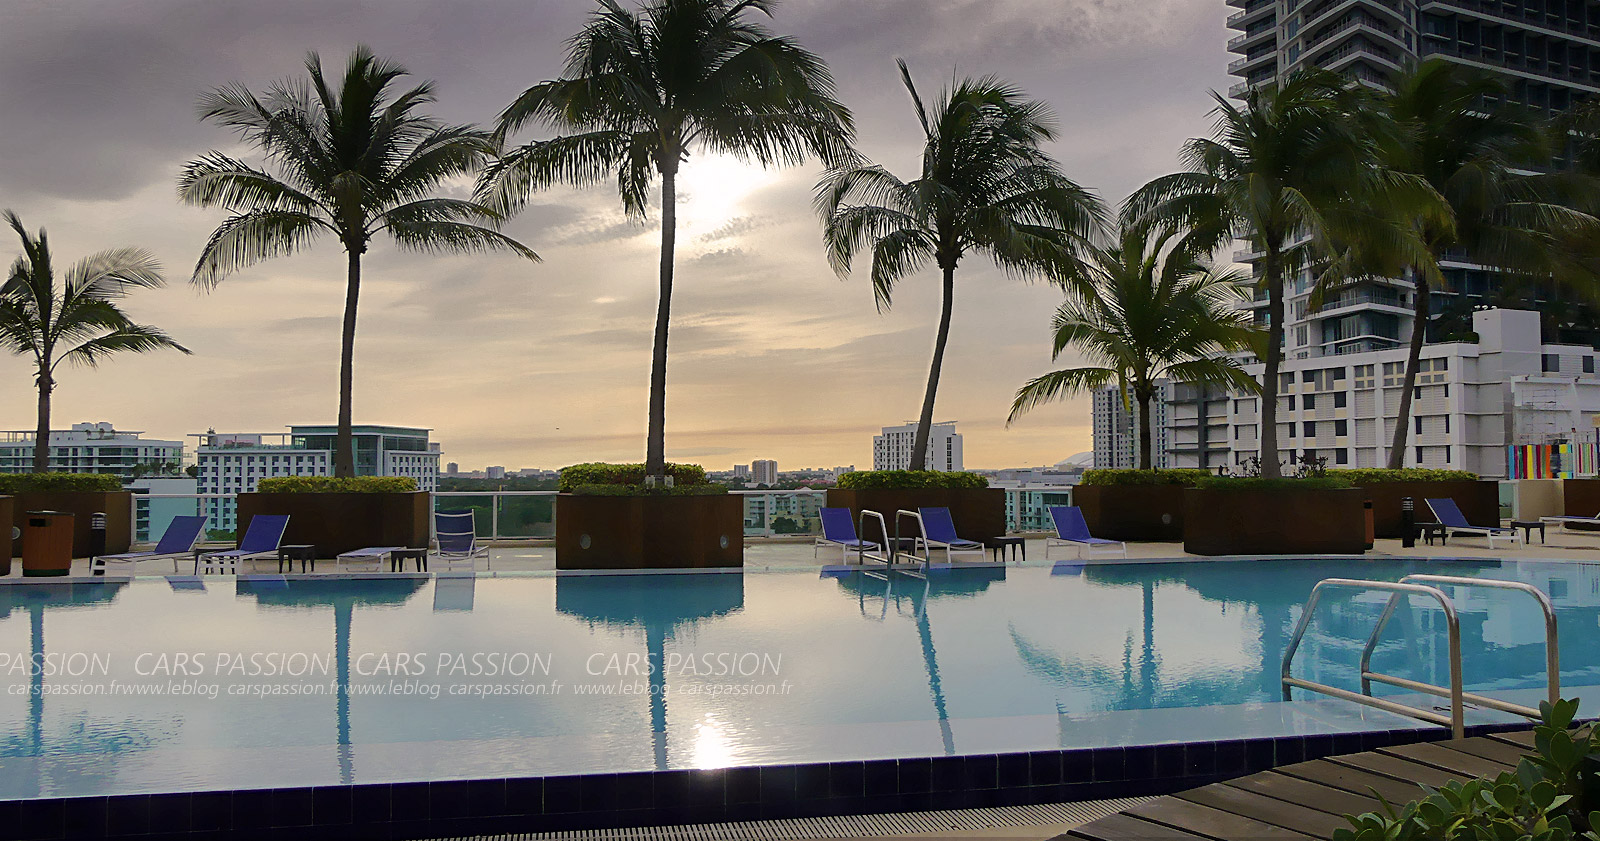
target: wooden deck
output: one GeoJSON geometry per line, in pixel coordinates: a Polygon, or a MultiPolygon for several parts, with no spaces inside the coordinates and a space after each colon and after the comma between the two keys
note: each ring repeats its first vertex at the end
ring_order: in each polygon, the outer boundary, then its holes
{"type": "Polygon", "coordinates": [[[1054,839],[1060,841],[1307,841],[1331,838],[1335,829],[1349,826],[1343,815],[1383,811],[1374,791],[1397,806],[1424,796],[1418,782],[1436,787],[1450,781],[1493,775],[1512,769],[1533,746],[1531,730],[1468,739],[1390,747],[1370,752],[1304,762],[1163,797],[1079,827],[1054,839]]]}

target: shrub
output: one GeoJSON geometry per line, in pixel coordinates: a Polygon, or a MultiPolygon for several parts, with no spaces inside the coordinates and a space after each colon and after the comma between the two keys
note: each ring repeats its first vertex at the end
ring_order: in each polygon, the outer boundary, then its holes
{"type": "Polygon", "coordinates": [[[932,488],[953,489],[979,489],[989,487],[987,478],[974,473],[962,472],[894,470],[855,471],[841,475],[837,484],[838,488],[851,490],[932,488]]]}
{"type": "Polygon", "coordinates": [[[728,488],[722,484],[708,483],[704,484],[676,485],[669,488],[664,486],[648,487],[641,484],[588,484],[575,486],[564,492],[579,496],[698,496],[728,494],[728,488]]]}
{"type": "Polygon", "coordinates": [[[418,488],[416,480],[409,477],[393,477],[367,476],[343,478],[323,476],[297,476],[259,479],[257,486],[257,492],[276,494],[307,493],[392,493],[415,492],[418,488]]]}
{"type": "Polygon", "coordinates": [[[1198,483],[1196,487],[1211,490],[1235,491],[1334,489],[1354,487],[1347,477],[1328,475],[1299,478],[1286,477],[1273,479],[1257,477],[1209,476],[1198,483]]]}
{"type": "Polygon", "coordinates": [[[1478,474],[1467,471],[1414,468],[1392,469],[1362,468],[1360,469],[1341,469],[1329,471],[1329,475],[1338,475],[1349,479],[1355,486],[1391,482],[1426,482],[1475,481],[1480,478],[1478,474]]]}
{"type": "MultiPolygon", "coordinates": [[[[580,486],[605,485],[642,486],[646,475],[643,464],[582,463],[564,468],[559,472],[558,491],[571,492],[580,486]]],[[[665,468],[667,475],[673,478],[675,487],[703,485],[707,483],[705,471],[700,465],[668,463],[665,468]]]]}
{"type": "Polygon", "coordinates": [[[1127,485],[1169,485],[1194,486],[1214,475],[1208,471],[1201,469],[1140,470],[1135,469],[1097,469],[1085,471],[1079,484],[1084,485],[1110,486],[1127,485]]]}
{"type": "Polygon", "coordinates": [[[0,495],[59,492],[72,493],[94,493],[120,491],[124,487],[118,476],[107,474],[51,472],[0,475],[0,495]]]}

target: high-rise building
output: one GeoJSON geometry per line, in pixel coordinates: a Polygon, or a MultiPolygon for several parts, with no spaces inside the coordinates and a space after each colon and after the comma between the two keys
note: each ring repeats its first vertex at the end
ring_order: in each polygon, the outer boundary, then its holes
{"type": "MultiPolygon", "coordinates": [[[[899,426],[883,428],[882,433],[873,438],[873,470],[905,470],[910,468],[917,423],[908,422],[899,426]]],[[[957,472],[963,471],[963,436],[956,432],[956,421],[932,423],[929,439],[926,468],[934,471],[957,472]]]]}
{"type": "MultiPolygon", "coordinates": [[[[234,494],[254,491],[259,479],[286,476],[332,476],[336,426],[291,426],[288,434],[224,434],[213,431],[192,436],[199,439],[197,453],[198,493],[222,495],[203,500],[209,529],[233,531],[236,526],[234,494]]],[[[373,425],[357,425],[352,428],[355,469],[357,476],[394,476],[415,478],[420,491],[436,491],[440,453],[439,444],[428,440],[429,429],[373,425]]]]}
{"type": "MultiPolygon", "coordinates": [[[[1131,401],[1125,402],[1120,387],[1110,386],[1092,392],[1093,466],[1097,469],[1138,468],[1139,406],[1131,401]]],[[[1170,428],[1168,423],[1169,403],[1173,395],[1173,385],[1168,379],[1157,380],[1157,395],[1152,404],[1151,432],[1152,436],[1152,466],[1158,470],[1172,467],[1170,428]]]]}
{"type": "Polygon", "coordinates": [[[458,476],[460,472],[458,463],[452,462],[447,463],[445,472],[447,476],[453,477],[458,476]]]}
{"type": "MultiPolygon", "coordinates": [[[[176,473],[182,466],[183,442],[140,438],[142,431],[118,431],[108,422],[73,424],[69,430],[52,430],[49,435],[49,470],[55,472],[112,474],[127,480],[144,473],[176,473]]],[[[0,473],[24,473],[32,471],[36,431],[0,431],[0,473]]]]}
{"type": "Polygon", "coordinates": [[[732,471],[732,476],[736,479],[749,479],[752,475],[752,470],[750,465],[734,465],[732,471]]]}
{"type": "Polygon", "coordinates": [[[488,466],[486,469],[486,476],[490,479],[504,479],[506,476],[506,470],[504,466],[488,466]]]}
{"type": "Polygon", "coordinates": [[[773,460],[754,460],[750,466],[752,481],[756,484],[772,486],[777,483],[777,462],[773,460]]]}

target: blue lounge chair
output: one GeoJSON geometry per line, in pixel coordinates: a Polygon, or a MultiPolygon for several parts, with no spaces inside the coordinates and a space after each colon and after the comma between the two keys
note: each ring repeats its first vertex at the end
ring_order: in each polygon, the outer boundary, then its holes
{"type": "Polygon", "coordinates": [[[952,563],[956,554],[976,554],[982,559],[985,553],[985,548],[982,543],[962,539],[958,537],[949,509],[944,507],[926,507],[918,509],[918,519],[921,523],[922,539],[928,548],[931,561],[931,549],[942,548],[946,551],[946,563],[952,563]]]}
{"type": "Polygon", "coordinates": [[[1057,545],[1067,545],[1076,546],[1080,560],[1086,548],[1091,557],[1098,552],[1102,554],[1120,554],[1123,558],[1127,558],[1126,542],[1093,537],[1090,533],[1084,516],[1080,508],[1073,506],[1050,506],[1048,509],[1056,530],[1056,537],[1046,539],[1045,559],[1049,560],[1051,547],[1057,545]],[[1108,547],[1103,550],[1096,547],[1108,547]]]}
{"type": "Polygon", "coordinates": [[[849,508],[822,508],[820,512],[823,534],[814,540],[814,558],[818,557],[821,547],[825,545],[840,545],[842,554],[842,563],[849,563],[848,553],[852,550],[867,550],[879,553],[882,548],[880,544],[859,539],[849,508]]]}
{"type": "Polygon", "coordinates": [[[435,530],[435,549],[431,556],[445,570],[464,568],[468,570],[475,569],[475,562],[478,557],[483,557],[487,568],[489,564],[488,548],[476,544],[475,518],[471,510],[437,511],[434,516],[435,530]]]}
{"type": "Polygon", "coordinates": [[[202,515],[181,515],[173,517],[154,549],[149,551],[96,556],[90,559],[91,575],[103,575],[110,564],[128,564],[131,572],[136,571],[138,561],[169,559],[173,561],[174,573],[178,572],[178,559],[190,557],[208,518],[202,515]]]}
{"type": "Polygon", "coordinates": [[[1476,526],[1469,523],[1452,498],[1436,499],[1428,498],[1426,503],[1440,524],[1455,535],[1484,536],[1493,550],[1495,539],[1506,539],[1514,545],[1520,541],[1520,535],[1516,529],[1496,526],[1476,526]]]}
{"type": "Polygon", "coordinates": [[[201,574],[202,567],[205,574],[210,574],[214,568],[226,574],[230,572],[236,574],[238,562],[242,560],[251,560],[262,557],[276,557],[289,519],[289,515],[270,515],[260,514],[251,518],[243,538],[236,549],[202,554],[196,558],[195,568],[196,574],[201,574]]]}

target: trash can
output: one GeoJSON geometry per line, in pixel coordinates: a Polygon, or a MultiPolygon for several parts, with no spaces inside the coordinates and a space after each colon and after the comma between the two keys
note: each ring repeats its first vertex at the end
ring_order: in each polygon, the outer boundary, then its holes
{"type": "Polygon", "coordinates": [[[24,576],[64,576],[70,574],[74,533],[74,516],[71,512],[33,511],[26,514],[23,532],[22,565],[24,576]]]}

